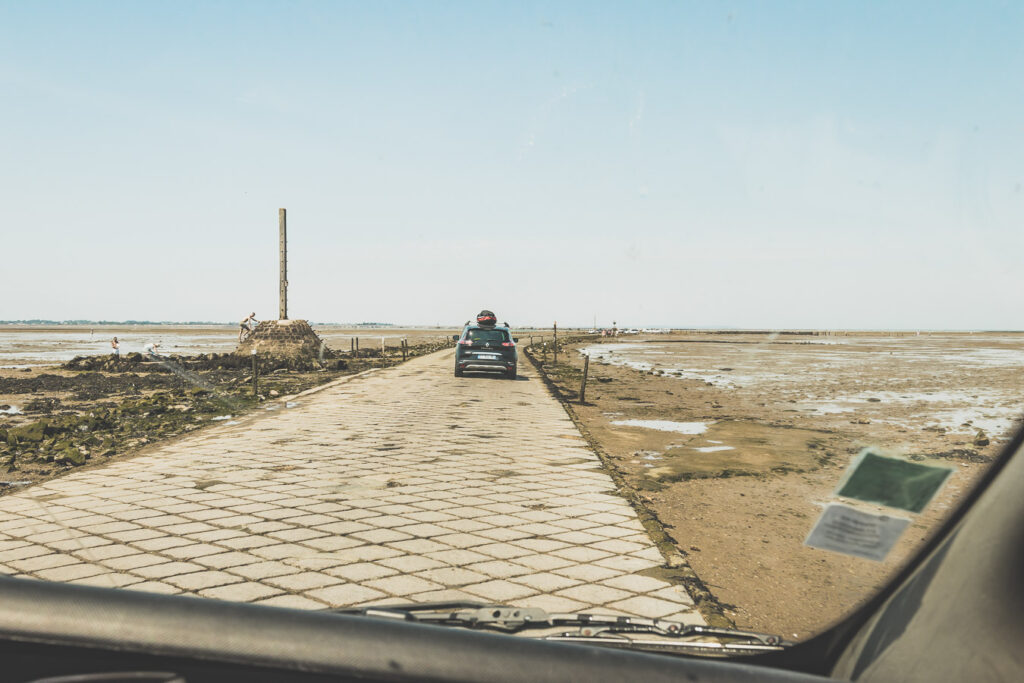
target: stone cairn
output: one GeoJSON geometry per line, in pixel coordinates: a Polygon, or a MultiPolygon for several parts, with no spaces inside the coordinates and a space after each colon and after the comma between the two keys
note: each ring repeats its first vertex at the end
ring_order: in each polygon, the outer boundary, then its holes
{"type": "Polygon", "coordinates": [[[305,320],[267,320],[259,322],[256,328],[237,348],[236,354],[248,356],[255,351],[258,356],[293,361],[303,364],[310,363],[323,364],[326,359],[332,358],[333,354],[305,320]]]}

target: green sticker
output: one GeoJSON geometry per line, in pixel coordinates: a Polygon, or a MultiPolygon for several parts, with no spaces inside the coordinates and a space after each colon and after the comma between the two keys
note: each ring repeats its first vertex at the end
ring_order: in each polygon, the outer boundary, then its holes
{"type": "Polygon", "coordinates": [[[916,513],[922,512],[952,473],[953,469],[910,462],[900,459],[881,456],[865,449],[852,464],[850,473],[837,492],[840,496],[901,509],[916,513]]]}

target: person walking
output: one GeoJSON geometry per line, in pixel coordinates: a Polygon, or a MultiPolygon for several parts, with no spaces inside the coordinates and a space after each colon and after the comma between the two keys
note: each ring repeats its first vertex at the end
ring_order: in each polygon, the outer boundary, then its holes
{"type": "Polygon", "coordinates": [[[116,336],[111,340],[112,353],[115,359],[120,359],[120,342],[116,336]]]}

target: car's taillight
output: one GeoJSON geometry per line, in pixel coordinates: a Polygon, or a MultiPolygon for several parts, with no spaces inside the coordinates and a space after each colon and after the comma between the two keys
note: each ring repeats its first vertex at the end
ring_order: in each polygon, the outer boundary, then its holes
{"type": "Polygon", "coordinates": [[[459,340],[458,344],[463,345],[470,346],[472,345],[472,341],[468,339],[461,339],[463,340],[459,340]]]}
{"type": "Polygon", "coordinates": [[[506,341],[508,342],[502,342],[502,346],[507,347],[511,347],[515,346],[514,342],[510,342],[506,341]]]}

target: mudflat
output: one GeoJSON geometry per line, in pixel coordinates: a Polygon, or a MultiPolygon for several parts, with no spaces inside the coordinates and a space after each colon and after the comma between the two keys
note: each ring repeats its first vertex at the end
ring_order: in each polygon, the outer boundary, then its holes
{"type": "Polygon", "coordinates": [[[728,617],[740,626],[802,638],[818,632],[868,598],[929,536],[977,480],[1014,430],[1024,407],[1024,335],[1014,333],[793,335],[679,334],[591,340],[561,350],[557,367],[549,352],[545,369],[587,435],[662,526],[728,617]],[[865,448],[917,462],[954,469],[952,477],[921,515],[877,507],[877,511],[911,518],[912,522],[886,560],[879,563],[810,548],[802,544],[828,501],[841,501],[834,492],[852,460],[865,448]],[[583,350],[591,357],[585,404],[578,403],[583,350]]]}

